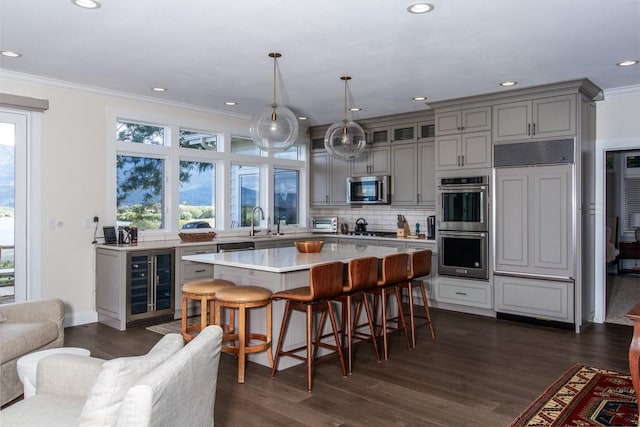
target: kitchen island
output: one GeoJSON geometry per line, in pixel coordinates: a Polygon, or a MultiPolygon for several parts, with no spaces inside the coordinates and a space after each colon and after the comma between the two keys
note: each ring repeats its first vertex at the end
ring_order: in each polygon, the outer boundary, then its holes
{"type": "MultiPolygon", "coordinates": [[[[309,269],[315,265],[335,261],[346,263],[353,259],[371,256],[381,259],[385,256],[400,252],[410,252],[416,249],[330,243],[324,246],[321,252],[309,254],[299,253],[295,247],[289,247],[233,252],[200,254],[181,257],[183,260],[214,265],[213,272],[214,277],[232,281],[238,285],[255,285],[267,288],[274,292],[308,285],[309,269]]],[[[285,349],[304,345],[306,339],[304,314],[300,313],[293,313],[288,332],[285,338],[285,349]]],[[[273,301],[273,348],[276,348],[285,304],[279,301],[273,301]]],[[[264,334],[266,329],[264,309],[257,309],[249,321],[252,331],[264,334]]],[[[265,366],[269,366],[266,354],[259,353],[248,356],[250,360],[265,366]]],[[[284,369],[303,362],[290,358],[282,358],[278,369],[284,369]]]]}

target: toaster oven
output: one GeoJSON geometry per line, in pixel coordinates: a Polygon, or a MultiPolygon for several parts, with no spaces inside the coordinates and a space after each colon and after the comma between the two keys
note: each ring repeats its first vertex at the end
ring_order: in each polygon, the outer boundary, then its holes
{"type": "Polygon", "coordinates": [[[316,217],[312,218],[312,233],[338,233],[338,216],[333,216],[331,217],[316,217]]]}

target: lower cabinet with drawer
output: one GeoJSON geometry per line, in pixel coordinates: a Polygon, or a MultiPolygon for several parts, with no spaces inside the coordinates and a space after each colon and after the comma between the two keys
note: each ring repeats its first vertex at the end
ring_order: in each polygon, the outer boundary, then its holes
{"type": "Polygon", "coordinates": [[[450,278],[443,276],[439,276],[437,280],[436,293],[436,301],[490,309],[493,308],[492,284],[489,282],[466,280],[450,278]]]}
{"type": "MultiPolygon", "coordinates": [[[[175,313],[174,317],[177,319],[182,317],[181,302],[181,288],[183,284],[189,281],[203,279],[208,279],[213,278],[213,265],[182,260],[182,256],[217,252],[217,245],[212,244],[185,247],[176,247],[176,263],[177,279],[175,282],[175,292],[176,298],[175,309],[175,313]]],[[[193,315],[194,313],[189,313],[193,315]]]]}

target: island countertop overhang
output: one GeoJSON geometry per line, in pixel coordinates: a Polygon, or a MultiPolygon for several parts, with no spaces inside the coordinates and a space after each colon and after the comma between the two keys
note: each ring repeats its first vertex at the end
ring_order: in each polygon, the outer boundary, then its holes
{"type": "Polygon", "coordinates": [[[348,262],[353,259],[370,256],[381,258],[391,254],[402,252],[413,252],[415,248],[400,248],[373,246],[361,246],[353,244],[345,244],[331,243],[325,245],[320,253],[301,253],[294,247],[286,247],[243,251],[190,255],[182,256],[183,260],[202,263],[278,273],[283,273],[306,270],[318,264],[335,261],[348,262]]]}

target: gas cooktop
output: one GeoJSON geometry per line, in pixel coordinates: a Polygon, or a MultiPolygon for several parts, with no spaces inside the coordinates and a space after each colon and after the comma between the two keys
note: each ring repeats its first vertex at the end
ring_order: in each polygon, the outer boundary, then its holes
{"type": "Polygon", "coordinates": [[[387,231],[351,231],[350,230],[349,235],[362,236],[383,237],[395,237],[397,236],[397,232],[387,231]]]}

